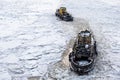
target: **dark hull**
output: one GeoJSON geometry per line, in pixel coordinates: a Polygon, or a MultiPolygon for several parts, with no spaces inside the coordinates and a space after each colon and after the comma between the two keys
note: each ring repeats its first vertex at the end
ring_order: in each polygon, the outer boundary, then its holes
{"type": "Polygon", "coordinates": [[[94,57],[93,59],[88,59],[90,60],[86,59],[87,60],[83,59],[85,60],[82,59],[78,61],[85,61],[89,62],[84,65],[77,64],[79,63],[77,61],[79,60],[76,61],[74,56],[73,53],[70,53],[69,57],[70,65],[70,69],[75,72],[79,74],[84,74],[90,72],[92,70],[93,70],[95,62],[95,61],[94,57]]]}
{"type": "Polygon", "coordinates": [[[73,17],[71,15],[67,16],[68,15],[61,15],[57,12],[56,11],[55,15],[62,20],[67,21],[73,21],[73,17]],[[65,17],[64,18],[64,16],[65,16],[65,17]]]}
{"type": "Polygon", "coordinates": [[[69,56],[70,68],[71,70],[79,74],[84,74],[89,72],[94,69],[94,67],[96,60],[97,55],[96,46],[96,42],[92,36],[91,35],[89,31],[81,31],[83,32],[79,33],[79,35],[75,42],[73,47],[73,51],[71,52],[69,56]],[[87,39],[86,37],[87,35],[87,39]]]}
{"type": "Polygon", "coordinates": [[[67,18],[60,18],[61,20],[68,21],[73,21],[73,18],[71,17],[67,18]]]}

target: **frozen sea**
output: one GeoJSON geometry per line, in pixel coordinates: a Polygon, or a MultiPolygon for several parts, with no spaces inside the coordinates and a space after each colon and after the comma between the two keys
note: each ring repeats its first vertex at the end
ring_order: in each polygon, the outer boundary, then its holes
{"type": "Polygon", "coordinates": [[[120,0],[0,0],[0,80],[84,80],[120,80],[120,43],[120,0]],[[69,71],[68,54],[70,51],[75,38],[78,32],[85,29],[89,29],[93,34],[97,42],[98,58],[96,65],[93,71],[92,71],[87,75],[79,76],[73,72],[69,71]],[[66,22],[62,21],[55,17],[55,10],[61,6],[65,6],[70,13],[71,13],[74,18],[74,22],[66,22]]]}

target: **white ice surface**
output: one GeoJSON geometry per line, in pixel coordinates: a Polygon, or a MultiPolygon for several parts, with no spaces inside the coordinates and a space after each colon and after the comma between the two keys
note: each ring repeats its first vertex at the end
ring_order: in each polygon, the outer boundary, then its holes
{"type": "MultiPolygon", "coordinates": [[[[81,79],[88,80],[119,80],[120,78],[119,73],[120,75],[120,62],[119,64],[120,58],[120,38],[120,18],[120,0],[74,0],[76,1],[70,0],[65,0],[67,1],[62,0],[60,6],[64,6],[67,7],[68,11],[75,17],[79,18],[83,18],[87,20],[89,23],[90,27],[89,27],[90,29],[93,33],[97,42],[97,49],[99,54],[97,63],[95,69],[88,75],[83,76],[79,76],[72,74],[71,73],[73,72],[68,73],[70,72],[66,70],[68,72],[62,72],[62,70],[53,77],[55,78],[58,76],[63,79],[68,80],[77,80],[81,79]],[[64,76],[66,74],[70,74],[66,76],[64,76]],[[64,75],[62,76],[61,76],[62,74],[64,75]]],[[[59,68],[58,69],[59,71],[59,68]]]]}
{"type": "Polygon", "coordinates": [[[15,77],[35,76],[43,76],[47,71],[48,64],[53,63],[51,62],[56,62],[61,59],[61,55],[65,48],[66,42],[68,40],[65,36],[67,35],[65,34],[64,34],[61,28],[61,27],[55,25],[59,24],[59,22],[57,22],[56,18],[54,15],[54,13],[57,7],[59,1],[54,1],[50,0],[44,1],[46,0],[24,0],[26,1],[20,0],[0,0],[0,66],[2,70],[2,68],[6,71],[1,71],[0,74],[0,80],[9,80],[12,78],[13,80],[19,79],[15,77]]]}
{"type": "MultiPolygon", "coordinates": [[[[94,72],[90,75],[79,77],[77,75],[69,76],[65,70],[65,74],[60,74],[57,76],[63,80],[77,80],[81,79],[88,80],[118,80],[120,79],[119,74],[120,76],[120,53],[120,27],[120,1],[118,0],[63,0],[10,0],[0,0],[0,80],[12,80],[10,79],[14,77],[37,76],[43,76],[47,71],[48,64],[57,62],[61,59],[61,55],[64,50],[65,50],[66,44],[71,38],[71,34],[75,32],[74,29],[68,27],[70,27],[69,23],[65,23],[66,26],[63,25],[63,22],[56,20],[56,18],[54,15],[55,9],[60,7],[58,6],[63,6],[67,7],[68,11],[76,18],[83,18],[89,22],[90,26],[90,28],[94,34],[98,45],[98,52],[100,53],[99,57],[99,62],[98,66],[99,70],[98,73],[94,73],[94,72]],[[68,25],[67,29],[63,30],[63,27],[65,27],[68,25]],[[66,78],[62,78],[61,76],[67,76],[66,78]]],[[[23,78],[19,79],[15,77],[15,80],[26,80],[23,78]]]]}

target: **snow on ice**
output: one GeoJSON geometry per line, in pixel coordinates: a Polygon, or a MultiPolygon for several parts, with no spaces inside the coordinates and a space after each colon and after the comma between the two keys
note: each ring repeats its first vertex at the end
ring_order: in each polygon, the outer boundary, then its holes
{"type": "Polygon", "coordinates": [[[120,1],[118,0],[74,0],[76,1],[70,0],[16,0],[0,0],[0,75],[0,80],[27,80],[27,77],[32,77],[31,80],[33,77],[31,76],[39,76],[40,80],[43,78],[46,80],[51,80],[55,79],[60,80],[77,80],[81,79],[88,80],[118,80],[120,79],[119,74],[120,76],[120,53],[119,55],[120,47],[120,25],[120,1]],[[87,75],[81,76],[79,76],[75,74],[69,70],[69,67],[65,68],[60,62],[61,59],[64,51],[67,47],[67,45],[71,39],[75,39],[74,38],[78,32],[83,29],[90,29],[93,33],[97,42],[97,47],[99,54],[97,63],[95,69],[87,75]],[[68,23],[61,21],[54,16],[55,10],[61,6],[63,6],[67,7],[69,13],[70,12],[73,16],[75,21],[70,23],[68,23]]]}

